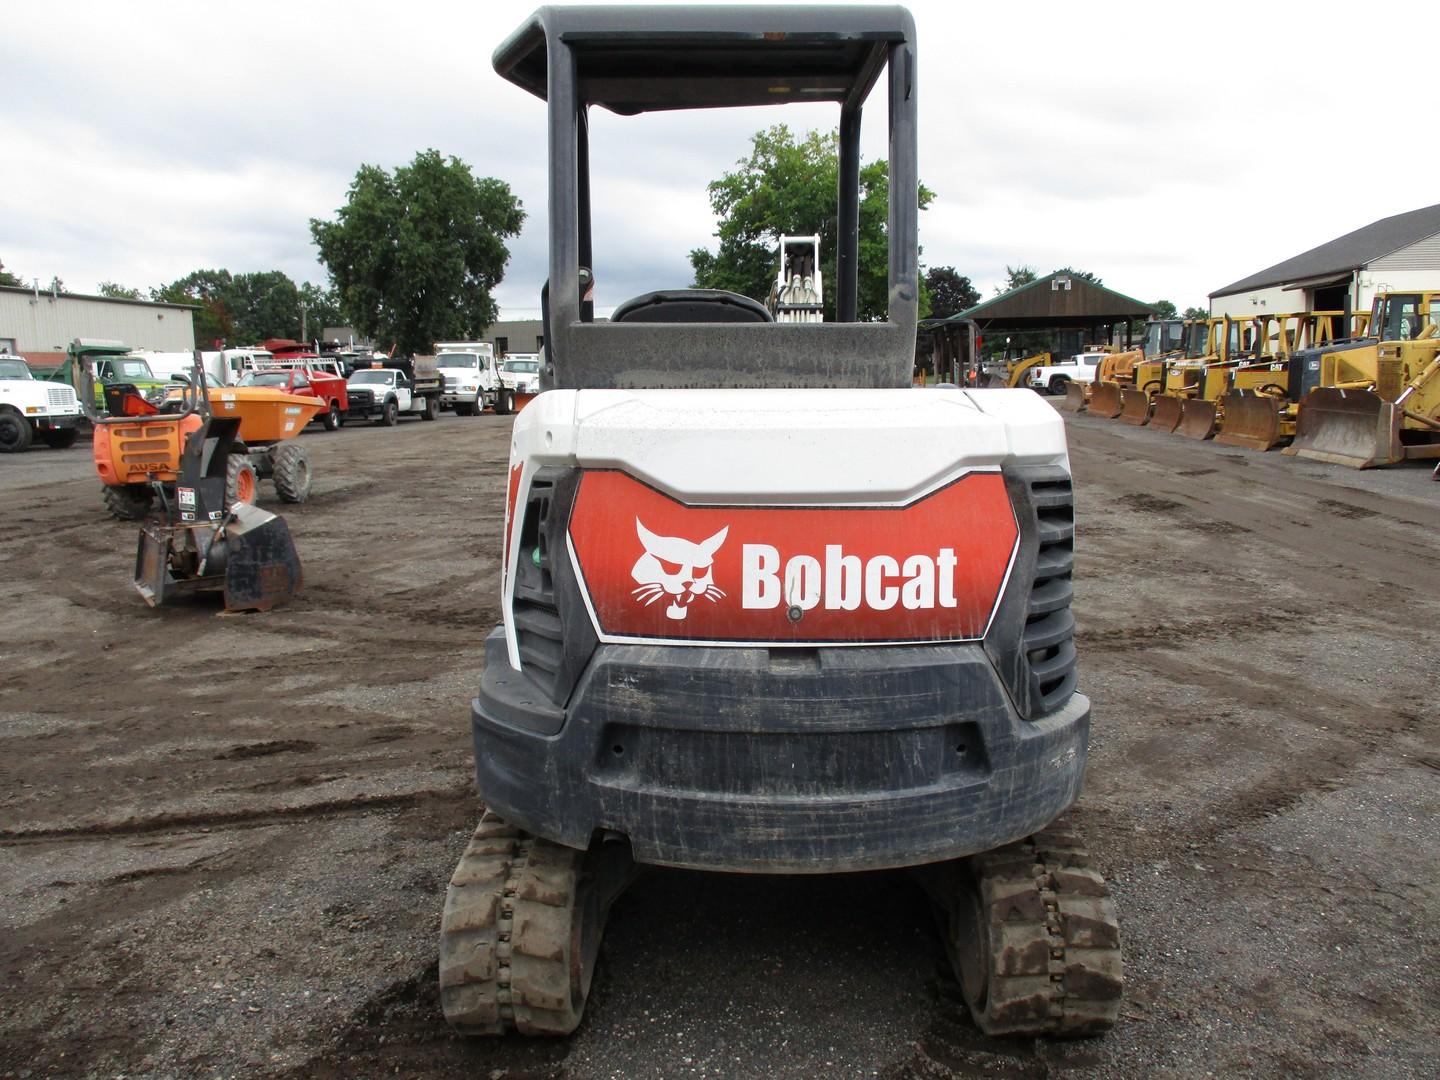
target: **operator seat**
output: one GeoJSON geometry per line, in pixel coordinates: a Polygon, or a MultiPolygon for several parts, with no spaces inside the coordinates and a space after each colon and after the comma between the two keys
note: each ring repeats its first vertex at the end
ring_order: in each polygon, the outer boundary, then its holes
{"type": "Polygon", "coordinates": [[[610,322],[655,323],[774,323],[773,316],[762,304],[746,296],[723,290],[687,289],[649,292],[623,302],[612,313],[610,322]]]}

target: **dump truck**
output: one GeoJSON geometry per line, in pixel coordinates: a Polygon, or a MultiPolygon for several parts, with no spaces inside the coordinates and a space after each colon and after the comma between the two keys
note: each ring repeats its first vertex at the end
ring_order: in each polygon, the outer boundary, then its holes
{"type": "Polygon", "coordinates": [[[74,389],[35,378],[24,357],[0,352],[0,453],[25,452],[38,438],[51,448],[64,449],[74,445],[77,440],[82,411],[74,389]]]}
{"type": "Polygon", "coordinates": [[[492,344],[487,342],[437,342],[434,363],[437,373],[444,382],[439,404],[453,409],[458,416],[476,416],[488,408],[501,415],[510,413],[513,393],[506,396],[504,379],[492,344]]]}
{"type": "MultiPolygon", "coordinates": [[[[117,421],[96,427],[92,450],[97,473],[102,482],[102,503],[111,516],[121,520],[142,520],[152,513],[157,493],[163,498],[180,473],[188,435],[203,420],[224,420],[213,429],[226,432],[224,449],[206,450],[204,466],[207,475],[218,454],[224,453],[215,466],[223,472],[228,500],[254,504],[261,479],[270,479],[281,501],[298,503],[308,500],[314,479],[307,451],[294,440],[311,420],[326,410],[325,402],[309,393],[288,393],[280,388],[264,386],[209,386],[203,358],[196,352],[190,380],[178,374],[175,394],[157,405],[128,384],[116,383],[104,387],[107,414],[117,421]],[[194,421],[189,426],[172,424],[171,417],[184,412],[194,421]],[[206,399],[198,404],[197,393],[206,399]]],[[[92,361],[86,356],[81,362],[86,398],[92,361]]]]}
{"type": "Polygon", "coordinates": [[[446,1020],[467,1035],[567,1035],[581,1022],[609,910],[640,866],[655,865],[734,873],[810,874],[909,868],[937,905],[945,948],[976,1025],[995,1036],[1072,1036],[1102,1033],[1116,1021],[1124,978],[1114,899],[1074,828],[1060,821],[1079,796],[1087,757],[1091,703],[1078,691],[1072,595],[1074,506],[1063,421],[1030,390],[911,389],[919,302],[916,31],[902,7],[542,7],[494,53],[495,70],[549,108],[549,280],[542,292],[543,392],[514,420],[507,482],[499,624],[485,641],[485,666],[470,711],[476,786],[485,811],[446,889],[439,947],[439,993],[446,1020]],[[617,115],[733,107],[805,102],[839,107],[835,320],[779,322],[760,300],[720,290],[676,288],[622,300],[598,323],[589,170],[592,109],[617,115]],[[857,318],[861,107],[877,81],[885,80],[888,118],[887,313],[873,322],[857,318]]]}
{"type": "Polygon", "coordinates": [[[66,358],[58,368],[46,374],[45,379],[68,384],[79,394],[85,379],[90,378],[92,400],[87,405],[103,413],[106,407],[105,387],[113,385],[130,386],[153,404],[162,403],[170,386],[170,379],[156,375],[143,355],[137,354],[121,341],[77,337],[67,346],[66,358]]]}

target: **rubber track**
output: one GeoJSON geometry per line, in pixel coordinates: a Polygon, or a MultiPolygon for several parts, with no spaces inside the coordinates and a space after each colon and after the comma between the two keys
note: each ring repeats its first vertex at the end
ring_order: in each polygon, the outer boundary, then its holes
{"type": "Polygon", "coordinates": [[[583,993],[577,1003],[572,996],[572,926],[585,853],[535,838],[486,811],[460,860],[447,889],[440,941],[439,980],[442,1005],[447,1021],[464,1034],[501,1036],[513,1030],[525,1035],[566,1035],[578,1025],[583,1008],[583,993]]]}
{"type": "Polygon", "coordinates": [[[1062,829],[1052,828],[996,851],[974,857],[973,870],[980,893],[983,931],[988,934],[992,968],[987,1001],[977,1023],[990,1035],[1081,1036],[1100,1034],[1114,1026],[1123,989],[1123,971],[1115,906],[1102,875],[1092,865],[1081,840],[1062,829]]]}

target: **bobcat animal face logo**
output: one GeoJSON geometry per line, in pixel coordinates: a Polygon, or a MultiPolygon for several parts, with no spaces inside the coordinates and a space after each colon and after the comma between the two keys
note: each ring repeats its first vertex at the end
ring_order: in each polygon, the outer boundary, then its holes
{"type": "Polygon", "coordinates": [[[697,543],[683,538],[659,536],[649,531],[637,516],[636,531],[645,550],[632,569],[632,577],[639,584],[631,593],[647,607],[663,598],[668,600],[666,615],[673,620],[685,620],[689,606],[699,595],[714,603],[727,594],[713,583],[713,557],[728,535],[728,526],[706,539],[697,543]]]}

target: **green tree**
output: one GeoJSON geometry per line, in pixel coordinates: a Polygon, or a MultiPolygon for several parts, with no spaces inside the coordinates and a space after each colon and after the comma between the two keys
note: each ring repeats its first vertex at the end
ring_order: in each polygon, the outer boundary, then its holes
{"type": "Polygon", "coordinates": [[[97,291],[100,296],[117,299],[142,300],[142,293],[140,289],[126,286],[111,281],[103,281],[98,284],[97,291]]]}
{"type": "Polygon", "coordinates": [[[20,277],[4,268],[3,262],[0,262],[0,285],[22,287],[26,284],[20,277]]]}
{"type": "MultiPolygon", "coordinates": [[[[837,238],[838,132],[808,132],[799,138],[783,123],[752,135],[750,155],[737,161],[737,169],[708,184],[709,203],[718,220],[716,250],[694,249],[690,254],[694,287],[724,289],[764,301],[771,291],[777,270],[776,255],[780,235],[820,235],[825,281],[825,319],[835,318],[837,238]]],[[[888,311],[888,162],[880,159],[860,166],[860,193],[857,314],[861,320],[885,319],[888,311]]],[[[919,208],[927,208],[935,193],[920,185],[919,208]]],[[[928,293],[921,281],[921,314],[928,312],[928,293]]]]}
{"type": "Polygon", "coordinates": [[[345,318],[334,289],[306,282],[299,286],[300,301],[304,307],[304,336],[311,340],[317,339],[322,335],[324,328],[345,325],[345,318]]]}
{"type": "Polygon", "coordinates": [[[1160,300],[1153,302],[1151,306],[1156,309],[1156,317],[1162,319],[1173,319],[1179,317],[1176,306],[1171,302],[1167,300],[1160,300]]]}
{"type": "Polygon", "coordinates": [[[931,267],[924,276],[931,303],[931,317],[944,318],[969,309],[980,302],[981,296],[969,277],[958,274],[952,266],[931,267]]]}
{"type": "Polygon", "coordinates": [[[1103,281],[1096,275],[1088,271],[1077,270],[1068,266],[1056,270],[1055,273],[1069,276],[1075,279],[1081,280],[1098,287],[1103,287],[1103,281]]]}
{"type": "Polygon", "coordinates": [[[389,172],[377,166],[361,165],[333,222],[311,219],[310,230],[344,308],[361,332],[411,353],[430,351],[435,340],[478,337],[499,313],[491,292],[501,281],[510,255],[504,241],[518,234],[525,218],[521,203],[504,181],[476,176],[467,164],[432,149],[417,154],[412,163],[389,172]]]}
{"type": "Polygon", "coordinates": [[[196,305],[201,309],[194,313],[195,340],[203,348],[208,348],[220,341],[236,344],[234,317],[228,301],[233,279],[226,269],[213,270],[198,270],[169,284],[150,288],[152,301],[196,305]]]}
{"type": "Polygon", "coordinates": [[[1185,319],[1206,319],[1210,316],[1208,308],[1198,307],[1187,307],[1183,312],[1181,317],[1185,319]]]}
{"type": "Polygon", "coordinates": [[[995,295],[999,296],[1032,283],[1039,279],[1035,268],[1025,264],[1013,267],[1007,264],[1005,280],[995,288],[995,295]]]}
{"type": "Polygon", "coordinates": [[[222,297],[232,316],[236,342],[258,343],[270,338],[298,338],[300,331],[300,292],[294,282],[281,271],[234,274],[222,297]]]}

